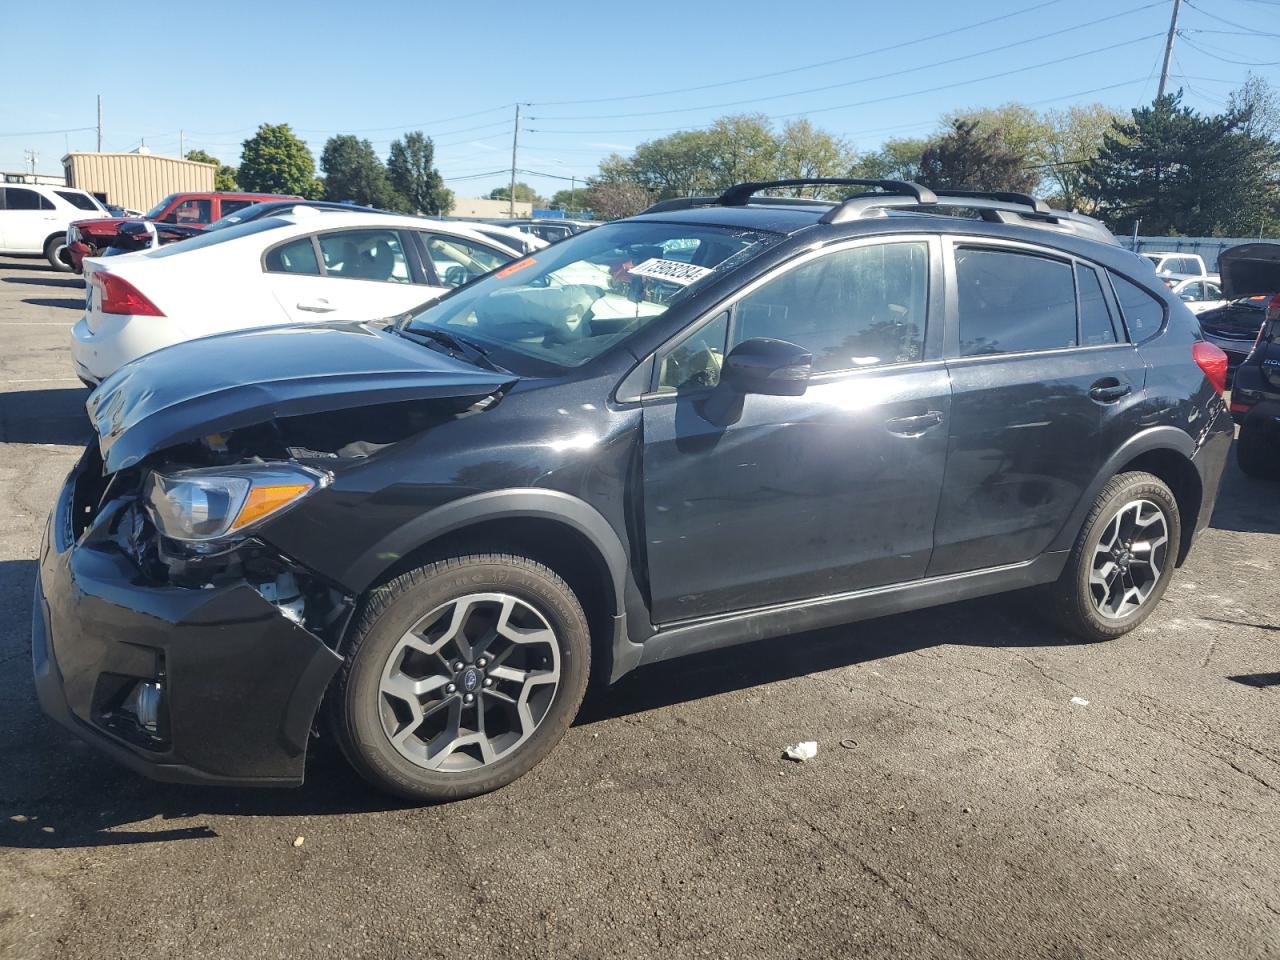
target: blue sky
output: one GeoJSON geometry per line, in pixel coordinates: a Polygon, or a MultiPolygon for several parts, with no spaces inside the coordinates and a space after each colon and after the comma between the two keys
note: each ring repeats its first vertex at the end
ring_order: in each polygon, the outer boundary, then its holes
{"type": "MultiPolygon", "coordinates": [[[[214,5],[143,0],[122,4],[68,2],[14,4],[5,12],[0,44],[8,95],[0,99],[0,170],[24,169],[24,150],[35,149],[40,172],[58,173],[65,151],[94,149],[95,94],[103,94],[105,150],[130,150],[143,141],[158,154],[177,155],[180,129],[187,149],[200,148],[234,164],[242,141],[262,122],[289,122],[317,154],[329,134],[351,132],[370,139],[381,155],[404,130],[421,129],[436,140],[441,171],[459,195],[477,196],[506,181],[510,163],[513,105],[522,102],[519,166],[548,176],[519,175],[545,195],[593,172],[600,157],[682,128],[701,126],[726,113],[761,111],[781,122],[800,115],[868,150],[889,137],[927,134],[945,111],[1020,101],[1045,108],[1098,100],[1123,109],[1153,98],[1172,0],[916,0],[910,5],[829,0],[784,5],[746,0],[651,5],[596,2],[478,3],[224,0],[214,5]]],[[[1280,0],[1183,0],[1173,71],[1191,106],[1214,111],[1251,69],[1280,87],[1280,0]]]]}

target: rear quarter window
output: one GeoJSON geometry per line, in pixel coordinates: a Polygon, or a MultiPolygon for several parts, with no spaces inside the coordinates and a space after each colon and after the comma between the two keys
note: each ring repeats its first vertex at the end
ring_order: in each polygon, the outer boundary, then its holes
{"type": "Polygon", "coordinates": [[[1136,284],[1117,274],[1112,272],[1110,276],[1130,338],[1133,342],[1140,342],[1154,336],[1162,328],[1165,317],[1165,306],[1163,301],[1136,284]]]}

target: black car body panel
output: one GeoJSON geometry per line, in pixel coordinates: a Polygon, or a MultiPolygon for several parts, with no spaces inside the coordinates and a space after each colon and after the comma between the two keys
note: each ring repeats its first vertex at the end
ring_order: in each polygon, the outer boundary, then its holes
{"type": "Polygon", "coordinates": [[[91,395],[88,406],[108,473],[131,466],[150,453],[204,436],[266,421],[360,405],[447,396],[483,396],[511,380],[510,376],[483,369],[425,349],[392,333],[359,324],[301,324],[212,337],[176,345],[149,355],[147,364],[129,364],[112,374],[91,395]]]}
{"type": "MultiPolygon", "coordinates": [[[[906,214],[820,224],[829,207],[761,204],[647,214],[637,222],[712,225],[770,235],[753,257],[711,275],[659,317],[578,367],[550,370],[494,354],[497,363],[523,372],[494,371],[396,334],[350,325],[277,328],[218,337],[162,350],[108,378],[90,400],[106,469],[90,452],[70,479],[66,521],[54,518],[40,573],[53,658],[37,671],[47,711],[66,703],[81,732],[177,777],[296,782],[298,718],[315,716],[331,667],[341,658],[345,617],[371,587],[452,545],[517,541],[534,555],[569,562],[612,680],[641,664],[711,648],[1054,580],[1101,486],[1123,469],[1167,470],[1185,520],[1179,561],[1208,520],[1233,429],[1223,401],[1190,356],[1199,331],[1189,310],[1123,248],[1033,226],[906,214]],[[927,321],[917,362],[814,375],[799,395],[749,395],[732,421],[708,420],[709,389],[664,394],[655,389],[659,355],[692,327],[718,315],[759,282],[833,246],[882,237],[922,241],[930,253],[927,321]],[[1128,343],[1006,356],[959,356],[954,326],[956,244],[993,245],[1081,260],[1132,281],[1163,306],[1164,324],[1128,343]],[[216,462],[208,435],[243,435],[246,455],[292,457],[325,470],[329,481],[297,507],[267,518],[206,588],[177,581],[112,516],[147,530],[132,491],[156,464],[216,462]],[[104,675],[150,676],[132,657],[135,642],[172,665],[171,743],[159,759],[100,725],[89,693],[104,675]],[[262,563],[293,570],[328,612],[298,621],[248,571],[262,563]],[[254,433],[299,421],[352,435],[316,451],[254,433]],[[252,745],[243,766],[228,758],[229,736],[252,745]],[[200,662],[224,643],[238,652],[224,663],[200,662]],[[195,669],[216,679],[217,689],[193,691],[195,669]],[[273,669],[272,690],[253,676],[273,669]],[[221,729],[213,717],[245,714],[221,729]]],[[[554,254],[612,229],[604,226],[533,255],[554,254]]]]}

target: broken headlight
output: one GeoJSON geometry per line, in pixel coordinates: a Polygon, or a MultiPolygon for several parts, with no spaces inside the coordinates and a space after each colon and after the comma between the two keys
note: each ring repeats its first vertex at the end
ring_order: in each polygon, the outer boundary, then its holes
{"type": "Polygon", "coordinates": [[[289,507],[329,482],[328,475],[296,465],[264,464],[182,470],[171,473],[151,472],[146,484],[145,499],[152,519],[161,534],[170,539],[189,542],[215,541],[237,534],[256,523],[289,507]]]}

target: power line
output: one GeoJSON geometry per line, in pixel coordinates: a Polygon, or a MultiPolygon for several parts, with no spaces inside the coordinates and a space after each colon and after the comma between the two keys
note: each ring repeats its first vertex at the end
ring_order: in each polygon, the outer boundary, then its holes
{"type": "Polygon", "coordinates": [[[1062,1],[1058,0],[1046,0],[1033,6],[923,37],[850,55],[802,65],[796,67],[724,81],[640,94],[584,99],[535,101],[529,106],[553,106],[590,104],[642,99],[694,92],[783,76],[905,48],[906,47],[949,36],[1032,12],[1062,1]]]}
{"type": "Polygon", "coordinates": [[[1183,35],[1184,42],[1189,46],[1201,53],[1227,63],[1254,67],[1267,66],[1280,66],[1280,60],[1276,61],[1261,62],[1241,60],[1235,59],[1218,54],[1197,44],[1183,35]]]}
{"type": "MultiPolygon", "coordinates": [[[[1047,67],[1128,46],[1161,36],[1163,32],[1156,32],[1088,51],[988,75],[917,90],[854,102],[775,115],[767,118],[773,120],[786,119],[818,113],[864,106],[941,91],[994,79],[998,79],[1047,67]]],[[[574,130],[532,130],[531,132],[585,135],[656,132],[677,130],[681,127],[667,127],[642,128],[574,130]]]]}
{"type": "Polygon", "coordinates": [[[10,132],[0,132],[0,137],[12,137],[39,136],[63,134],[74,132],[83,132],[97,130],[96,126],[89,126],[78,128],[69,128],[53,130],[10,132]]]}
{"type": "Polygon", "coordinates": [[[674,114],[717,109],[811,94],[893,78],[986,56],[1028,44],[1041,41],[1130,15],[1163,4],[1164,0],[1154,0],[1140,6],[1115,14],[1034,36],[946,59],[852,80],[782,93],[704,105],[627,113],[568,116],[531,116],[532,121],[559,120],[620,119],[674,114]]]}
{"type": "Polygon", "coordinates": [[[1263,32],[1247,25],[1241,24],[1228,19],[1216,13],[1209,13],[1190,0],[1184,0],[1188,6],[1205,16],[1228,25],[1239,29],[1256,33],[1261,33],[1263,32]]]}

